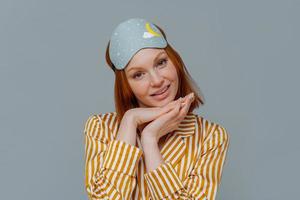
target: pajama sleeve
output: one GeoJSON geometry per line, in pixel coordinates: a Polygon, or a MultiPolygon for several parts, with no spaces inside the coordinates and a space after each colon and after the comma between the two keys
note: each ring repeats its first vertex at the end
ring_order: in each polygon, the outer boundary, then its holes
{"type": "Polygon", "coordinates": [[[223,165],[225,160],[229,144],[229,136],[224,127],[216,124],[214,130],[210,131],[203,140],[201,152],[196,161],[193,169],[186,179],[183,181],[180,179],[178,174],[170,162],[166,162],[158,166],[156,169],[144,174],[152,199],[180,199],[203,200],[215,200],[217,190],[220,184],[223,165]]]}
{"type": "Polygon", "coordinates": [[[102,120],[100,115],[91,115],[85,123],[84,129],[85,145],[85,189],[90,200],[111,199],[131,199],[131,196],[136,185],[136,171],[139,160],[143,152],[137,147],[122,141],[112,139],[112,132],[106,123],[102,120]]]}

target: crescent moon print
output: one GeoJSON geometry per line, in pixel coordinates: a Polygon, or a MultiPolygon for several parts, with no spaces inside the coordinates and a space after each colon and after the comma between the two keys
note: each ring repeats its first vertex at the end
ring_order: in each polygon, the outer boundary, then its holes
{"type": "Polygon", "coordinates": [[[161,35],[153,30],[148,22],[147,24],[146,22],[145,27],[147,31],[148,32],[144,32],[143,37],[144,38],[151,38],[156,36],[157,37],[161,37],[161,35]]]}

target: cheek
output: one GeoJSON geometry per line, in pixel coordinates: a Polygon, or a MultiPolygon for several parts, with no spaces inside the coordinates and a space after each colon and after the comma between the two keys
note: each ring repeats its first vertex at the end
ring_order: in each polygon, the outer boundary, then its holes
{"type": "Polygon", "coordinates": [[[176,70],[175,70],[172,75],[172,79],[175,81],[178,81],[178,76],[176,70]]]}
{"type": "Polygon", "coordinates": [[[176,69],[174,67],[174,71],[173,69],[172,71],[169,75],[169,78],[170,80],[173,84],[173,92],[176,93],[177,93],[178,88],[179,80],[176,69]]]}
{"type": "Polygon", "coordinates": [[[146,81],[141,81],[131,84],[131,86],[132,90],[135,95],[135,96],[140,97],[146,96],[148,93],[149,83],[146,81]]]}
{"type": "Polygon", "coordinates": [[[176,69],[174,66],[171,66],[169,72],[168,70],[166,77],[167,75],[168,79],[174,82],[178,82],[178,77],[176,69]]]}

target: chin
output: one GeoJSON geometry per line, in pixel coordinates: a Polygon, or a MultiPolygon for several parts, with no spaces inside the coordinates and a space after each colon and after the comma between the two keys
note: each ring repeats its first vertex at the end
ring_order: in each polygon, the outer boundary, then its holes
{"type": "Polygon", "coordinates": [[[152,106],[153,107],[162,107],[166,105],[175,99],[171,97],[174,95],[170,95],[170,96],[160,101],[153,101],[152,106]]]}
{"type": "Polygon", "coordinates": [[[177,91],[174,91],[172,87],[170,87],[168,93],[166,97],[162,99],[153,98],[153,96],[148,96],[147,100],[145,99],[147,101],[143,102],[140,102],[140,107],[162,107],[166,105],[172,101],[174,101],[176,94],[177,91]]]}
{"type": "Polygon", "coordinates": [[[162,101],[157,103],[159,106],[164,106],[171,102],[172,100],[167,98],[163,100],[162,101]]]}

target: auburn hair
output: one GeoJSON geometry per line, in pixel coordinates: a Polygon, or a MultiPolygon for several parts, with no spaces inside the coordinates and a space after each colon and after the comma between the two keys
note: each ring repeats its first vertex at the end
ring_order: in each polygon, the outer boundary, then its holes
{"type": "MultiPolygon", "coordinates": [[[[193,112],[193,110],[197,108],[201,105],[204,105],[205,100],[200,89],[189,73],[183,61],[180,56],[170,44],[168,44],[164,49],[169,57],[176,68],[177,73],[179,82],[178,83],[178,90],[175,99],[180,98],[178,97],[183,97],[192,92],[194,92],[194,100],[191,104],[188,112],[193,112]]],[[[114,71],[115,75],[114,97],[115,101],[115,108],[119,122],[123,117],[123,116],[127,110],[134,108],[139,107],[137,99],[132,91],[127,79],[124,69],[119,70],[115,68],[114,64],[111,62],[109,54],[109,48],[110,40],[107,45],[106,52],[106,61],[110,68],[114,71]]],[[[160,30],[163,35],[165,39],[167,39],[165,34],[163,30],[159,26],[155,24],[156,27],[160,30]]]]}

